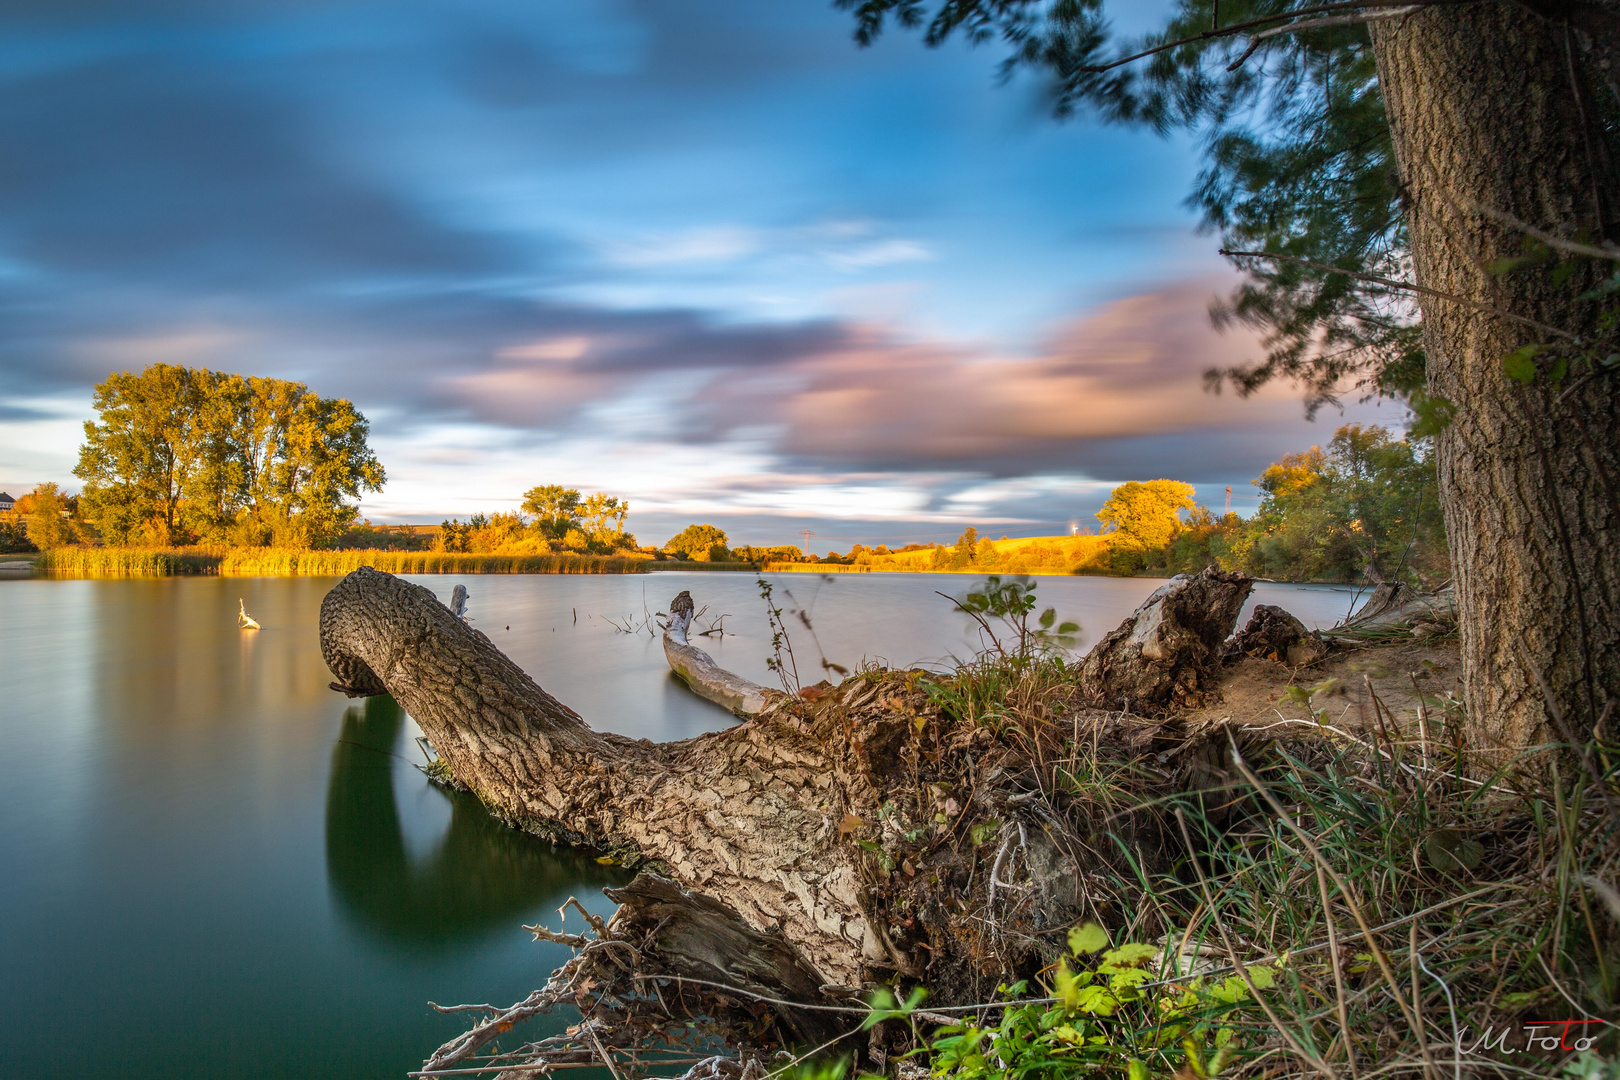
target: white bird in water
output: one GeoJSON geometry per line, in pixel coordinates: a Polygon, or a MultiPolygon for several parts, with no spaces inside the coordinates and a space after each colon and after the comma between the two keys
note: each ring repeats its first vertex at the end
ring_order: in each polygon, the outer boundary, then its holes
{"type": "Polygon", "coordinates": [[[258,630],[262,628],[260,624],[251,616],[245,610],[245,602],[239,597],[239,608],[238,625],[240,629],[245,629],[258,630]]]}

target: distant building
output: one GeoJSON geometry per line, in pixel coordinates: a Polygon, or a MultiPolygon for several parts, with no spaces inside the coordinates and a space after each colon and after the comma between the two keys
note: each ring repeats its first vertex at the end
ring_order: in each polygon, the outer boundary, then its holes
{"type": "Polygon", "coordinates": [[[15,504],[15,500],[8,493],[0,492],[0,513],[9,513],[13,511],[15,504]]]}

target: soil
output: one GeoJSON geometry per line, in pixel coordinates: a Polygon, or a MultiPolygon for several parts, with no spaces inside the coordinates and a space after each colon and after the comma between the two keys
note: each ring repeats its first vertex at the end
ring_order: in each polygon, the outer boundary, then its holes
{"type": "Polygon", "coordinates": [[[1326,710],[1319,719],[1346,730],[1357,731],[1376,726],[1375,712],[1368,697],[1369,683],[1375,696],[1405,731],[1417,727],[1420,690],[1429,716],[1445,713],[1448,702],[1460,699],[1462,666],[1457,638],[1453,635],[1423,641],[1409,640],[1386,644],[1338,646],[1317,664],[1294,668],[1274,660],[1246,657],[1227,663],[1221,671],[1216,697],[1197,708],[1179,714],[1190,724],[1228,719],[1256,728],[1285,721],[1316,722],[1312,710],[1326,710]],[[1292,685],[1314,693],[1309,705],[1290,696],[1288,689],[1292,685]]]}

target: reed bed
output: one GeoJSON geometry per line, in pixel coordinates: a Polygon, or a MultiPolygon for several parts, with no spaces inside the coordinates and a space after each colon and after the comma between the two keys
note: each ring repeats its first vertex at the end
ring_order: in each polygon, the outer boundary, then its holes
{"type": "Polygon", "coordinates": [[[132,576],[160,576],[217,573],[224,553],[219,549],[199,548],[75,547],[52,548],[40,554],[33,563],[36,571],[70,575],[119,577],[132,576]]]}
{"type": "Polygon", "coordinates": [[[280,549],[245,549],[228,552],[218,571],[227,576],[343,575],[363,566],[395,574],[471,573],[476,574],[626,574],[639,573],[646,558],[623,556],[597,556],[557,553],[538,555],[501,555],[433,552],[307,551],[280,549]]]}
{"type": "Polygon", "coordinates": [[[35,564],[38,571],[85,576],[160,576],[186,574],[218,574],[224,576],[340,576],[363,566],[397,574],[638,574],[649,559],[633,556],[598,556],[557,553],[538,555],[498,555],[432,552],[320,551],[278,548],[121,548],[65,547],[44,552],[35,564]]]}

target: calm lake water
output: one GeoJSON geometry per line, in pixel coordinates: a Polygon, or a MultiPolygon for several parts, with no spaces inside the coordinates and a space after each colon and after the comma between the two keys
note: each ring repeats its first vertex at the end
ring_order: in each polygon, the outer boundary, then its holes
{"type": "MultiPolygon", "coordinates": [[[[37,1078],[399,1078],[466,1021],[433,1013],[426,1003],[513,1002],[541,984],[567,950],[531,940],[520,924],[548,921],[571,894],[605,914],[601,887],[623,880],[619,871],[498,826],[472,804],[428,786],[416,768],[415,725],[385,698],[356,704],[329,690],[316,634],[318,607],[334,579],[0,580],[0,740],[9,768],[0,805],[0,1076],[37,1078]],[[265,629],[246,634],[234,628],[239,597],[265,629]]],[[[659,740],[724,728],[732,718],[692,696],[670,677],[657,637],[617,632],[608,619],[641,621],[684,588],[723,620],[729,636],[702,641],[722,665],[766,683],[769,635],[752,574],[664,574],[617,577],[428,576],[415,579],[447,599],[455,583],[469,586],[473,622],[554,694],[600,728],[659,740]]],[[[777,601],[808,609],[821,647],[833,662],[945,663],[976,648],[962,621],[934,591],[961,592],[972,578],[928,575],[781,575],[777,601]]],[[[1037,595],[1083,625],[1085,646],[1123,619],[1159,581],[1043,577],[1037,595]]],[[[1310,625],[1331,625],[1352,603],[1347,589],[1260,585],[1255,601],[1283,605],[1310,625]]],[[[818,668],[816,643],[794,626],[801,672],[818,668]]]]}

